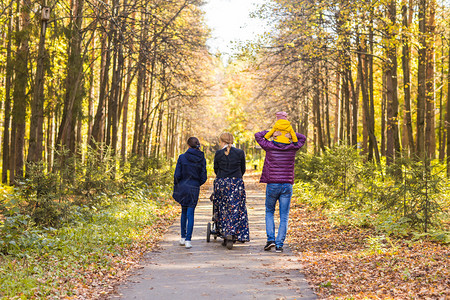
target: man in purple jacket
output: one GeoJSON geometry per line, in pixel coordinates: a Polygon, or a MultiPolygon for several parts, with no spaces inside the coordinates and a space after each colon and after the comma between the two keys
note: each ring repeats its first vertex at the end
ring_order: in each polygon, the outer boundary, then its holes
{"type": "MultiPolygon", "coordinates": [[[[287,231],[291,197],[293,191],[295,156],[297,151],[304,145],[306,138],[303,134],[296,133],[299,142],[288,144],[275,143],[264,138],[264,135],[269,131],[262,131],[255,134],[255,138],[258,143],[266,152],[264,164],[260,182],[267,183],[265,204],[266,208],[265,220],[266,224],[267,243],[263,250],[268,251],[275,246],[277,252],[283,252],[283,246],[287,231]],[[277,200],[279,201],[280,221],[277,237],[275,239],[275,232],[274,213],[277,200]]],[[[282,133],[275,132],[274,135],[282,133]]]]}

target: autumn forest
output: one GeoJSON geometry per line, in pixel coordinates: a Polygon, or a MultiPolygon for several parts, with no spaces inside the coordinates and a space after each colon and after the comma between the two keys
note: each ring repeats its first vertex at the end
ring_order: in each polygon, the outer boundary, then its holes
{"type": "MultiPolygon", "coordinates": [[[[198,1],[79,1],[31,1],[3,1],[1,11],[2,33],[1,71],[2,119],[2,182],[11,184],[26,175],[26,163],[44,162],[50,172],[61,148],[69,151],[67,155],[82,154],[87,147],[107,147],[123,161],[130,157],[173,157],[182,150],[185,138],[206,127],[198,114],[218,114],[219,105],[205,108],[215,78],[211,70],[219,68],[220,61],[209,53],[205,43],[209,32],[203,23],[198,1]]],[[[310,151],[320,152],[336,144],[354,145],[378,163],[383,156],[389,164],[401,157],[438,158],[442,161],[449,157],[448,120],[448,58],[449,40],[448,7],[444,4],[426,0],[415,2],[300,2],[280,1],[260,8],[255,17],[266,17],[269,22],[276,22],[277,31],[268,34],[269,44],[243,45],[243,57],[223,81],[231,92],[238,85],[241,89],[235,103],[236,115],[246,123],[238,127],[221,115],[210,130],[253,130],[254,124],[270,125],[274,110],[281,108],[288,111],[296,128],[308,136],[310,151]],[[233,78],[232,72],[245,71],[239,78],[233,78]]],[[[206,143],[215,143],[211,134],[203,137],[206,143]]],[[[229,108],[222,109],[222,115],[229,113],[229,108]]]]}
{"type": "MultiPolygon", "coordinates": [[[[197,135],[208,158],[218,145],[217,136],[224,131],[234,134],[236,146],[245,150],[249,169],[260,171],[263,152],[256,145],[253,133],[271,128],[277,111],[285,110],[294,129],[308,138],[296,161],[297,197],[338,222],[352,222],[352,226],[369,227],[399,238],[415,236],[444,247],[450,243],[449,191],[450,165],[450,2],[435,0],[298,0],[262,1],[251,17],[265,20],[271,29],[251,41],[235,45],[236,54],[228,58],[213,51],[206,45],[211,33],[205,21],[201,0],[0,0],[0,138],[2,195],[0,203],[0,274],[14,274],[0,281],[8,289],[0,291],[0,296],[45,298],[49,295],[69,296],[73,287],[57,292],[49,284],[25,290],[16,279],[25,275],[12,272],[17,261],[25,266],[42,263],[38,258],[45,249],[65,249],[64,239],[86,239],[86,233],[64,231],[68,224],[87,224],[108,229],[113,215],[129,209],[129,227],[123,228],[124,236],[117,236],[112,226],[107,242],[69,250],[75,253],[115,253],[112,244],[128,248],[132,227],[165,226],[178,214],[168,201],[174,161],[185,150],[187,137],[197,135]],[[139,203],[148,210],[145,214],[131,207],[129,203],[139,203]]],[[[89,263],[73,258],[72,274],[88,269],[89,263]]],[[[329,296],[331,292],[317,283],[319,296],[329,296]]],[[[54,252],[55,261],[62,261],[62,255],[54,252]]],[[[293,215],[303,214],[299,208],[293,215]]]]}

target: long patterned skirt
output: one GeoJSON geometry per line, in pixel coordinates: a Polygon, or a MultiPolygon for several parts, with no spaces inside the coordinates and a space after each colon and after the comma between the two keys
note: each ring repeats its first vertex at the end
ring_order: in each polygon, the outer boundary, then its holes
{"type": "Polygon", "coordinates": [[[248,218],[246,206],[246,195],[244,183],[242,178],[217,178],[214,182],[214,199],[217,210],[218,224],[218,228],[222,236],[226,237],[230,235],[234,236],[236,240],[242,242],[249,241],[249,235],[248,218]]]}

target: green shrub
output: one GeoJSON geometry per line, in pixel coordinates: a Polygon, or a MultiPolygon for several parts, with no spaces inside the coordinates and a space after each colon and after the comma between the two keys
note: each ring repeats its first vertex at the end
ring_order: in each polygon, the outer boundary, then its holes
{"type": "Polygon", "coordinates": [[[303,152],[298,152],[295,162],[295,179],[309,182],[315,180],[317,177],[319,172],[323,169],[322,162],[322,157],[320,156],[311,155],[307,153],[303,152]]]}
{"type": "Polygon", "coordinates": [[[329,216],[337,222],[349,223],[360,226],[374,226],[382,231],[406,236],[412,232],[425,232],[438,229],[441,235],[437,235],[441,241],[447,239],[442,237],[442,232],[449,232],[448,223],[450,198],[448,192],[448,181],[444,172],[445,168],[438,163],[434,164],[407,159],[397,160],[397,165],[387,167],[384,174],[382,168],[364,160],[353,147],[340,146],[328,150],[323,155],[319,157],[304,153],[298,154],[296,166],[296,175],[303,183],[299,184],[304,195],[306,189],[313,189],[314,196],[306,197],[302,195],[303,200],[311,203],[315,206],[319,205],[327,210],[329,216]],[[305,182],[312,185],[308,187],[305,182]],[[396,171],[401,170],[401,174],[396,171]]]}
{"type": "MultiPolygon", "coordinates": [[[[37,227],[28,216],[17,214],[6,217],[0,224],[0,241],[1,251],[3,255],[0,261],[0,298],[5,299],[17,298],[28,299],[34,298],[43,299],[61,299],[74,294],[76,283],[90,284],[86,280],[85,273],[92,273],[94,269],[107,275],[113,275],[117,271],[113,267],[122,254],[136,242],[145,245],[146,229],[157,221],[160,217],[169,218],[173,209],[169,202],[156,201],[148,191],[142,191],[142,198],[136,198],[130,194],[126,201],[113,200],[111,205],[100,210],[96,210],[86,207],[79,207],[70,223],[62,224],[60,228],[37,227]],[[92,214],[87,214],[82,210],[89,210],[92,214]]],[[[167,193],[160,193],[158,197],[168,198],[167,193]]]]}
{"type": "Polygon", "coordinates": [[[83,158],[79,155],[69,156],[67,151],[59,151],[51,173],[44,164],[27,164],[26,177],[7,192],[0,195],[0,298],[43,299],[60,299],[74,294],[73,281],[83,281],[83,272],[94,266],[105,273],[110,272],[116,256],[140,239],[148,226],[160,218],[168,218],[173,215],[173,208],[168,201],[173,175],[173,163],[169,161],[150,159],[131,159],[126,163],[120,161],[106,147],[101,153],[97,150],[89,149],[83,158]]]}
{"type": "Polygon", "coordinates": [[[57,228],[83,218],[91,219],[106,208],[112,205],[114,201],[123,201],[129,199],[147,201],[149,196],[155,199],[159,199],[161,194],[165,194],[172,189],[167,185],[172,183],[173,166],[170,161],[158,160],[146,158],[142,159],[132,158],[119,169],[118,160],[107,147],[100,154],[98,150],[89,148],[83,160],[79,155],[68,156],[66,151],[59,151],[52,172],[48,172],[47,168],[43,163],[27,164],[26,178],[16,184],[13,192],[2,197],[0,208],[0,214],[6,217],[0,229],[2,240],[1,247],[6,254],[9,250],[9,245],[13,245],[20,235],[26,235],[30,233],[30,228],[52,227],[57,228]],[[26,225],[22,222],[26,219],[26,225]]]}
{"type": "Polygon", "coordinates": [[[56,173],[46,172],[44,164],[29,164],[27,170],[27,177],[22,181],[17,183],[16,189],[16,193],[11,196],[15,200],[14,205],[19,208],[21,214],[29,215],[34,223],[44,226],[51,226],[56,227],[70,218],[70,203],[65,196],[65,190],[62,188],[60,180],[56,173]]]}

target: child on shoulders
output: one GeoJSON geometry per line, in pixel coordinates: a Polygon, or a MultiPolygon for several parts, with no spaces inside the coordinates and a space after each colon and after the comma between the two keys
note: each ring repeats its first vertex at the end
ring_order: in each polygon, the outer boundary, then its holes
{"type": "Polygon", "coordinates": [[[291,136],[292,140],[292,142],[297,143],[298,141],[297,137],[290,123],[287,119],[287,113],[283,111],[281,111],[276,113],[276,116],[277,120],[273,127],[264,137],[268,140],[273,136],[273,141],[276,143],[286,144],[290,144],[291,142],[289,138],[285,136],[288,132],[291,136]],[[281,132],[281,135],[275,136],[273,135],[275,131],[277,131],[281,132]]]}

